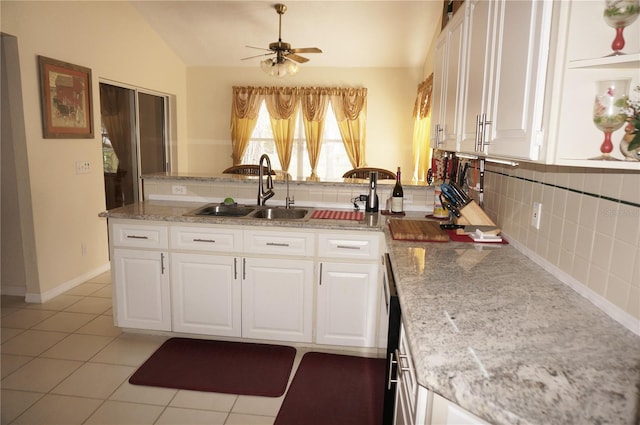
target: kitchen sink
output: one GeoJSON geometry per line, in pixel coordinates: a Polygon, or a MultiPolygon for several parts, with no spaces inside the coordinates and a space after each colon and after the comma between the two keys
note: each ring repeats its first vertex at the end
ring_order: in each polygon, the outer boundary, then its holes
{"type": "Polygon", "coordinates": [[[256,206],[240,205],[235,204],[229,205],[215,203],[217,204],[207,204],[184,215],[195,216],[229,217],[244,217],[256,209],[256,206]]]}
{"type": "Polygon", "coordinates": [[[257,207],[249,216],[250,218],[272,220],[295,220],[304,221],[310,218],[314,210],[313,208],[295,208],[275,207],[257,207]]]}

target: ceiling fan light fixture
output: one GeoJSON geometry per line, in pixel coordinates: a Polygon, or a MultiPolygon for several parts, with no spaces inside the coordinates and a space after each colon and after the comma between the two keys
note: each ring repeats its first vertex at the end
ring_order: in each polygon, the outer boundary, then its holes
{"type": "Polygon", "coordinates": [[[298,67],[296,63],[288,59],[284,58],[279,59],[277,58],[272,58],[261,61],[261,67],[263,71],[269,75],[273,76],[282,77],[289,75],[295,75],[298,71],[298,67]]]}

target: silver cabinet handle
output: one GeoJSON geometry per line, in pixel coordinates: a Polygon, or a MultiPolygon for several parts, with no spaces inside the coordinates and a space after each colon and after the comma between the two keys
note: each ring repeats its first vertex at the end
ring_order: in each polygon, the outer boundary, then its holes
{"type": "Polygon", "coordinates": [[[242,269],[243,273],[242,278],[244,280],[246,280],[246,258],[243,258],[243,271],[242,269]]]}
{"type": "Polygon", "coordinates": [[[481,142],[482,124],[481,118],[479,114],[477,115],[476,116],[476,122],[475,141],[475,145],[474,150],[477,152],[481,150],[481,142]]]}
{"type": "Polygon", "coordinates": [[[411,368],[408,366],[403,366],[402,358],[403,359],[408,359],[408,355],[400,354],[399,350],[397,348],[395,351],[398,367],[398,374],[400,374],[403,372],[411,372],[411,368]]]}
{"type": "Polygon", "coordinates": [[[194,237],[193,242],[201,242],[212,243],[216,243],[216,241],[212,239],[207,239],[195,238],[194,237]]]}
{"type": "Polygon", "coordinates": [[[323,263],[320,263],[319,278],[319,286],[323,285],[322,284],[322,275],[323,267],[323,263]]]}
{"type": "Polygon", "coordinates": [[[482,151],[486,145],[491,145],[490,141],[487,140],[486,133],[487,127],[493,124],[492,121],[487,120],[486,118],[486,114],[482,114],[482,128],[481,147],[482,151]]]}
{"type": "Polygon", "coordinates": [[[161,253],[161,274],[164,274],[165,270],[164,257],[164,253],[161,253]]]}
{"type": "Polygon", "coordinates": [[[362,248],[359,246],[341,245],[337,245],[337,248],[342,249],[360,250],[362,248]]]}
{"type": "Polygon", "coordinates": [[[435,138],[436,148],[440,146],[441,142],[440,137],[440,133],[444,131],[444,130],[440,124],[436,124],[435,134],[435,138]]]}
{"type": "Polygon", "coordinates": [[[126,238],[133,239],[150,239],[146,236],[132,235],[127,235],[126,238]]]}
{"type": "Polygon", "coordinates": [[[269,246],[289,247],[290,245],[287,243],[269,242],[267,242],[266,245],[269,246]]]}
{"type": "Polygon", "coordinates": [[[238,276],[237,269],[237,257],[234,257],[234,280],[237,280],[238,276]]]}
{"type": "Polygon", "coordinates": [[[397,362],[394,358],[394,352],[392,352],[391,354],[390,352],[390,357],[388,371],[389,369],[388,376],[388,382],[387,389],[390,390],[391,388],[391,384],[393,383],[397,383],[398,381],[397,379],[393,379],[392,374],[393,376],[393,365],[398,363],[397,362]]]}

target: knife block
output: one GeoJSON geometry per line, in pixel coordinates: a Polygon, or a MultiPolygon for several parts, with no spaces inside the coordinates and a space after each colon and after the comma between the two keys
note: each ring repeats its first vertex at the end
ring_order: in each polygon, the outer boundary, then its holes
{"type": "Polygon", "coordinates": [[[465,225],[492,226],[497,227],[495,224],[478,204],[474,199],[472,201],[459,210],[460,213],[460,217],[454,217],[454,221],[456,224],[465,225]]]}

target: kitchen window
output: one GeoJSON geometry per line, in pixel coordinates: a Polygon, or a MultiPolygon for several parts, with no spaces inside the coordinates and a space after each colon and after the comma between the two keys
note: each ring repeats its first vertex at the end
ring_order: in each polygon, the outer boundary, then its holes
{"type": "MultiPolygon", "coordinates": [[[[317,167],[316,174],[323,179],[340,179],[344,173],[352,168],[342,140],[334,114],[329,103],[326,113],[322,145],[320,156],[317,167]]],[[[265,103],[262,103],[259,111],[257,123],[242,159],[242,164],[258,164],[260,156],[265,152],[270,157],[273,169],[278,170],[282,169],[277,154],[268,112],[265,103]]],[[[288,172],[291,176],[297,179],[303,180],[311,175],[311,166],[309,162],[301,110],[298,112],[291,161],[288,172]]]]}

